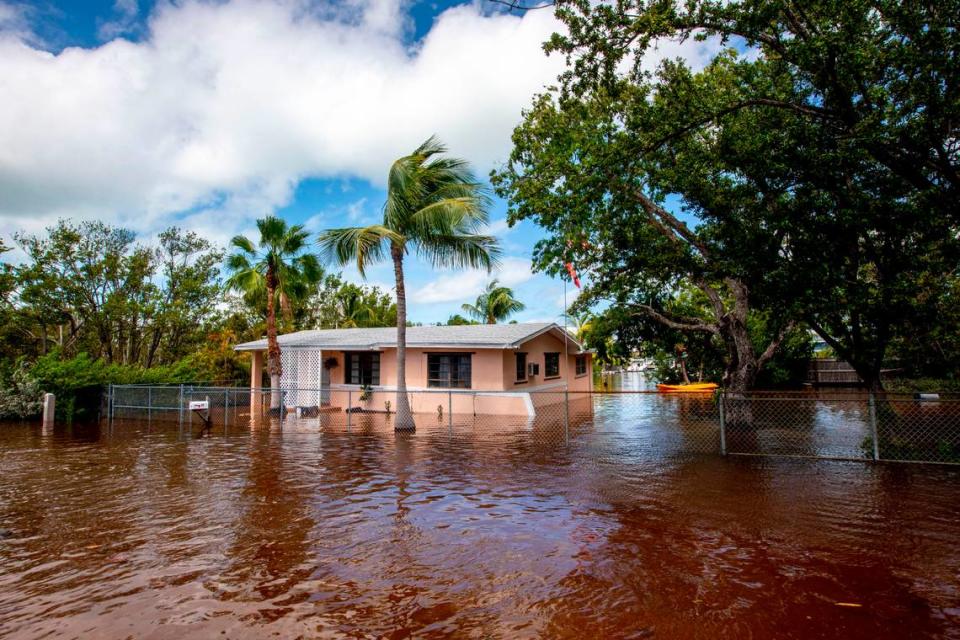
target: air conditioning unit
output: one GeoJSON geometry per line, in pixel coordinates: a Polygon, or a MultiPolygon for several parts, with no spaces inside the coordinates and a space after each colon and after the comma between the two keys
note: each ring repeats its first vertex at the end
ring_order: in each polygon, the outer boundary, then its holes
{"type": "Polygon", "coordinates": [[[527,372],[529,377],[538,376],[540,372],[540,367],[539,363],[528,363],[527,368],[527,372]]]}

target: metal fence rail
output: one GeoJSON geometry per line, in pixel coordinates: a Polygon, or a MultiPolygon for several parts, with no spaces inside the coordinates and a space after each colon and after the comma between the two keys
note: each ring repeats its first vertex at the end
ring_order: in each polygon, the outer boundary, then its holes
{"type": "MultiPolygon", "coordinates": [[[[649,455],[707,454],[803,457],[850,460],[960,464],[960,398],[928,398],[836,392],[828,393],[668,394],[640,391],[603,391],[579,392],[557,389],[499,392],[456,389],[413,390],[406,394],[419,429],[509,437],[526,437],[541,443],[576,444],[580,449],[620,459],[649,455]]],[[[295,421],[301,426],[331,429],[391,429],[395,417],[397,391],[383,388],[363,389],[345,387],[280,389],[276,397],[279,405],[271,408],[271,390],[193,385],[113,385],[107,393],[108,415],[111,423],[128,419],[176,422],[183,428],[246,425],[276,421],[295,421]],[[192,401],[205,401],[208,408],[202,418],[189,410],[192,401]]]]}

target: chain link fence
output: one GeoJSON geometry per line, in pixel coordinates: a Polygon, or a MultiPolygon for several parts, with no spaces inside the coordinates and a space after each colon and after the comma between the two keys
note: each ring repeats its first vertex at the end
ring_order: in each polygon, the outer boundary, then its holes
{"type": "MultiPolygon", "coordinates": [[[[667,394],[643,391],[574,392],[559,388],[518,392],[493,392],[470,390],[414,390],[406,393],[418,432],[441,433],[447,436],[522,437],[541,444],[575,445],[580,451],[621,460],[652,456],[699,454],[812,457],[830,459],[960,463],[960,398],[896,396],[876,396],[864,393],[820,393],[756,392],[748,394],[667,394]]],[[[183,428],[211,428],[284,422],[302,429],[392,430],[396,415],[396,391],[382,388],[364,389],[343,386],[282,388],[274,396],[269,389],[183,385],[124,385],[110,387],[107,399],[111,424],[127,420],[176,422],[183,428]],[[190,409],[198,401],[201,408],[190,409]]]]}

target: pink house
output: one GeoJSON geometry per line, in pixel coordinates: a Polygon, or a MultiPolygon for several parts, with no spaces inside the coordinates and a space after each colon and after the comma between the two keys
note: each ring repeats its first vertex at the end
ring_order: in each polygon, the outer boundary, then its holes
{"type": "MultiPolygon", "coordinates": [[[[538,406],[564,401],[564,392],[589,392],[592,388],[592,354],[555,323],[521,323],[517,324],[450,326],[419,326],[407,328],[406,382],[413,412],[434,414],[439,410],[461,413],[535,416],[538,406]]],[[[287,408],[386,411],[396,395],[396,328],[365,328],[302,331],[279,336],[283,369],[281,380],[287,408]]],[[[237,345],[234,349],[253,352],[251,388],[263,388],[266,339],[237,345]]]]}

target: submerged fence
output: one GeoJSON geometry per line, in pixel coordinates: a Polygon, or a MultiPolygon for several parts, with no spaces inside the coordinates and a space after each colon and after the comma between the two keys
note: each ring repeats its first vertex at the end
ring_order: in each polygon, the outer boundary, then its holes
{"type": "MultiPolygon", "coordinates": [[[[476,436],[519,434],[541,443],[575,444],[618,457],[696,453],[759,456],[781,456],[886,461],[960,463],[960,398],[898,396],[840,392],[720,394],[662,394],[644,391],[606,391],[578,392],[555,389],[509,392],[488,392],[472,390],[416,390],[406,393],[418,429],[476,436]]],[[[396,391],[387,389],[323,388],[282,389],[274,399],[269,389],[180,385],[117,385],[109,388],[107,400],[110,423],[127,419],[175,422],[185,429],[290,421],[303,428],[391,430],[396,417],[396,391]],[[190,410],[193,402],[201,402],[204,409],[190,410]]]]}

